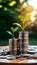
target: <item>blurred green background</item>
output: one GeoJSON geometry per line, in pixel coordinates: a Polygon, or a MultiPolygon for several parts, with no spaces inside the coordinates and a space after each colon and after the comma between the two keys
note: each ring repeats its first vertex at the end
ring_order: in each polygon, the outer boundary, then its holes
{"type": "MultiPolygon", "coordinates": [[[[9,28],[12,27],[12,23],[14,22],[18,22],[18,20],[17,15],[18,17],[17,11],[14,10],[18,7],[19,7],[20,3],[19,4],[19,0],[0,0],[0,46],[3,45],[8,45],[8,41],[10,37],[11,38],[10,34],[9,36],[7,32],[6,34],[6,31],[11,29],[9,28]],[[14,6],[11,6],[8,4],[12,1],[16,1],[18,3],[14,4],[14,6]]],[[[36,45],[37,45],[37,26],[36,26],[31,29],[33,30],[30,30],[29,39],[29,44],[36,45]]],[[[16,32],[15,35],[17,35],[17,38],[18,36],[16,32]]],[[[28,0],[26,0],[26,1],[27,1],[28,0]]]]}
{"type": "MultiPolygon", "coordinates": [[[[29,38],[29,44],[32,45],[37,45],[37,36],[33,36],[32,33],[29,38]],[[31,37],[32,34],[33,37],[31,37]]],[[[1,45],[5,46],[3,45],[9,45],[9,38],[4,38],[3,36],[3,39],[0,39],[0,45],[3,46],[1,45]]]]}

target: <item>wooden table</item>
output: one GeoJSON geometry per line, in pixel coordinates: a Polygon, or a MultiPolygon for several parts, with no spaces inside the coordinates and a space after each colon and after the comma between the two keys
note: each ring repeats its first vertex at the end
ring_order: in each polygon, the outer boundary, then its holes
{"type": "MultiPolygon", "coordinates": [[[[32,64],[37,65],[37,58],[33,59],[35,58],[29,58],[27,59],[18,59],[12,60],[4,59],[0,59],[0,65],[4,65],[2,64],[7,65],[34,65],[32,64]]],[[[0,48],[9,48],[9,46],[0,46],[0,48]]]]}

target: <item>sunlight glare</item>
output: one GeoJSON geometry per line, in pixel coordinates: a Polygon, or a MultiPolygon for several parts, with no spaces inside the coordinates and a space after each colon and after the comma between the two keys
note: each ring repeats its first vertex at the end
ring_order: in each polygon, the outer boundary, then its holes
{"type": "Polygon", "coordinates": [[[34,9],[37,9],[37,0],[28,0],[29,5],[32,5],[34,9]]]}
{"type": "Polygon", "coordinates": [[[35,17],[33,16],[37,15],[37,11],[35,9],[31,14],[31,19],[34,23],[35,19],[35,17]]]}

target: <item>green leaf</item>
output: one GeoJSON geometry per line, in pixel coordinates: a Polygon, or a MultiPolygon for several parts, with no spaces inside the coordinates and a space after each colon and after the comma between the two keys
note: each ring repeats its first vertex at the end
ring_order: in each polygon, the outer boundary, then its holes
{"type": "Polygon", "coordinates": [[[13,23],[13,25],[16,25],[21,28],[21,25],[18,23],[13,23]]]}
{"type": "Polygon", "coordinates": [[[20,12],[20,9],[18,8],[13,9],[18,12],[20,12]]]}
{"type": "Polygon", "coordinates": [[[25,16],[19,15],[18,18],[19,18],[21,22],[23,22],[25,18],[23,17],[25,16]]]}
{"type": "Polygon", "coordinates": [[[30,21],[26,23],[24,27],[23,25],[23,31],[26,27],[27,29],[27,25],[28,27],[32,22],[30,22],[30,21]]]}
{"type": "Polygon", "coordinates": [[[0,9],[1,8],[4,6],[0,5],[0,9]]]}
{"type": "Polygon", "coordinates": [[[15,28],[11,27],[11,30],[14,34],[14,29],[15,28]]]}
{"type": "Polygon", "coordinates": [[[15,33],[18,29],[18,28],[17,26],[14,31],[15,33]]]}
{"type": "Polygon", "coordinates": [[[9,31],[5,31],[11,35],[14,35],[9,31]]]}
{"type": "Polygon", "coordinates": [[[14,6],[15,3],[16,5],[16,1],[11,1],[9,4],[9,6],[14,6]]]}

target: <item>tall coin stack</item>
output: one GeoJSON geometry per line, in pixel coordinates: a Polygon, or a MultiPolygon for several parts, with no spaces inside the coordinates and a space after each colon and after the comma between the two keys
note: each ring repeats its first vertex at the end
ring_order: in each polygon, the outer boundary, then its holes
{"type": "Polygon", "coordinates": [[[19,34],[19,38],[20,48],[20,52],[23,54],[28,52],[28,48],[29,40],[29,32],[25,31],[20,31],[19,34]]]}

